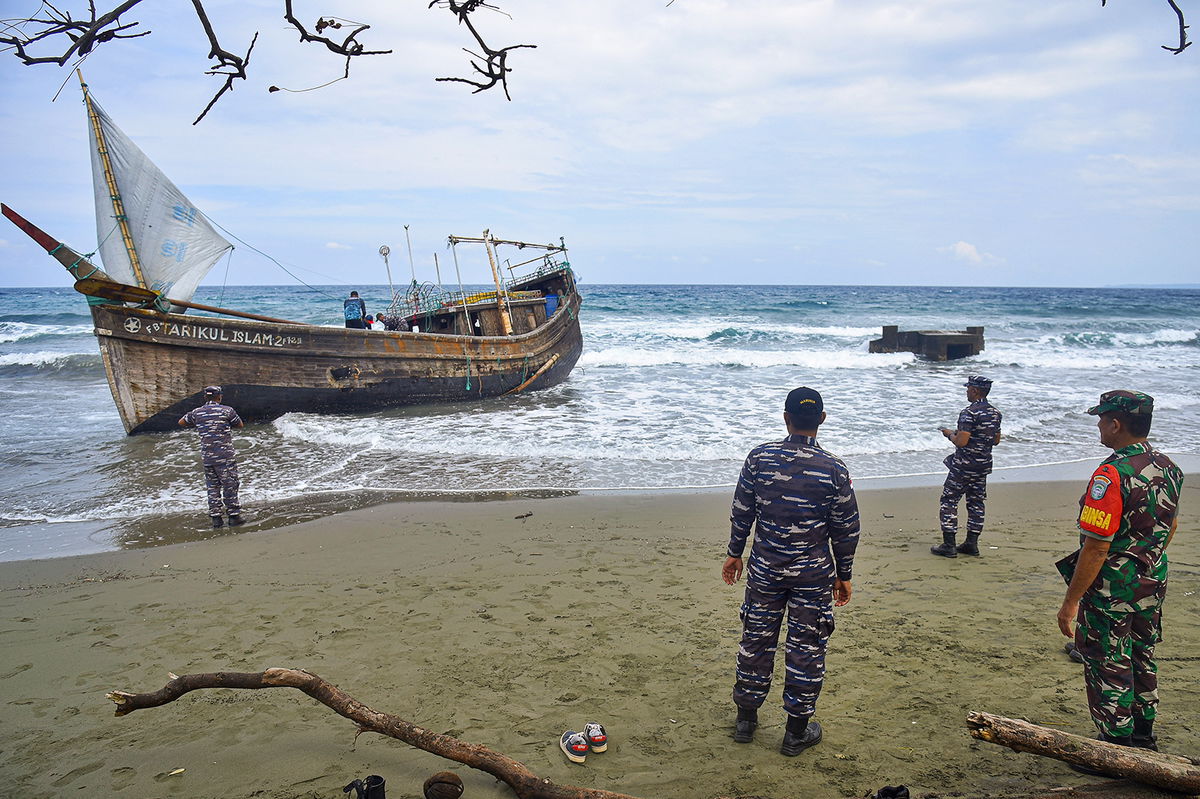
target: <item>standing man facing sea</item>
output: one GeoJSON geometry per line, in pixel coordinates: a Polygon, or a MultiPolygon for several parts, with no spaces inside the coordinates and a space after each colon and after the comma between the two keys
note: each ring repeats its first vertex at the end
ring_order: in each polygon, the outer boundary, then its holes
{"type": "Polygon", "coordinates": [[[823,683],[826,646],[834,627],[833,605],[842,606],[850,602],[852,566],[860,531],[859,514],[850,476],[843,462],[817,445],[817,430],[826,418],[820,393],[802,386],[788,393],[783,416],[788,435],[783,441],[759,445],[748,454],[735,490],[731,514],[731,535],[721,576],[731,586],[743,575],[743,550],[754,526],[754,541],[749,559],[745,595],[740,614],[743,626],[732,699],[737,709],[734,741],[749,744],[758,725],[758,708],[764,703],[771,683],[775,653],[785,610],[788,618],[785,652],[786,666],[783,705],[788,718],[780,753],[793,757],[822,740],[821,725],[810,721],[823,683]]]}
{"type": "Polygon", "coordinates": [[[984,526],[987,475],[992,471],[992,449],[1001,439],[1001,412],[987,401],[993,382],[984,376],[971,375],[965,383],[969,405],[960,412],[956,429],[940,428],[940,432],[955,446],[955,450],[943,461],[948,470],[941,497],[939,517],[943,543],[932,547],[931,553],[954,559],[958,553],[979,556],[978,541],[984,526]],[[962,544],[955,546],[958,521],[958,503],[965,493],[966,498],[967,520],[967,536],[962,544]]]}
{"type": "MultiPolygon", "coordinates": [[[[1096,469],[1080,502],[1080,548],[1071,578],[1056,620],[1063,635],[1070,636],[1075,622],[1074,645],[1082,658],[1089,711],[1103,741],[1157,750],[1153,727],[1158,703],[1156,666],[1153,656],[1154,646],[1161,638],[1161,607],[1166,594],[1168,563],[1165,551],[1176,530],[1179,501],[1184,477],[1180,469],[1147,441],[1153,417],[1153,398],[1140,392],[1120,390],[1103,393],[1098,404],[1086,412],[1096,416],[1101,443],[1114,452],[1096,469]]],[[[1072,764],[1073,769],[1095,772],[1072,764]]]]}
{"type": "Polygon", "coordinates": [[[243,523],[238,495],[240,485],[231,431],[233,427],[242,428],[245,424],[233,408],[222,404],[223,390],[220,386],[211,385],[204,388],[205,404],[185,414],[177,423],[182,427],[195,427],[198,431],[206,485],[208,506],[213,528],[223,527],[223,512],[227,511],[230,526],[237,526],[243,523]]]}
{"type": "Polygon", "coordinates": [[[365,320],[366,314],[365,302],[359,296],[357,290],[351,290],[348,298],[344,300],[344,308],[345,328],[364,329],[367,327],[365,320]]]}

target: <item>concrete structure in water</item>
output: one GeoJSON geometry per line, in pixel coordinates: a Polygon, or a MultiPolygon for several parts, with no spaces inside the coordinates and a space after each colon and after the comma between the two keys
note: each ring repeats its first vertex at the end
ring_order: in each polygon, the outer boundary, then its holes
{"type": "Polygon", "coordinates": [[[869,342],[869,353],[912,352],[924,360],[942,361],[958,359],[979,354],[985,348],[984,343],[983,326],[969,327],[962,331],[900,331],[896,325],[888,325],[882,327],[882,337],[869,342]]]}

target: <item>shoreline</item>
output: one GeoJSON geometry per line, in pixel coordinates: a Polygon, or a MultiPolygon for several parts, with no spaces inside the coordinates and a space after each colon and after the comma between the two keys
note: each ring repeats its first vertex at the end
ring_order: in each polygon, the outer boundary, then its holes
{"type": "MultiPolygon", "coordinates": [[[[166,546],[280,529],[290,526],[330,518],[342,513],[405,502],[422,503],[429,502],[468,503],[575,496],[668,496],[684,493],[700,493],[732,496],[733,482],[727,484],[668,487],[560,488],[429,490],[382,490],[331,492],[257,506],[243,497],[248,506],[246,526],[235,529],[213,530],[202,511],[132,519],[28,523],[0,529],[5,538],[0,553],[0,563],[63,557],[77,557],[166,546]]],[[[1070,461],[996,468],[989,479],[989,486],[1010,483],[1075,482],[1082,487],[1101,458],[1089,458],[1070,461]]],[[[857,491],[941,487],[945,470],[901,475],[854,477],[857,491]]],[[[1200,456],[1172,456],[1186,474],[1200,472],[1200,456]]]]}
{"type": "MultiPolygon", "coordinates": [[[[90,795],[327,797],[354,778],[381,773],[397,796],[418,795],[424,778],[447,767],[461,774],[471,798],[512,796],[491,778],[389,739],[354,735],[354,726],[296,691],[206,691],[116,720],[104,692],[157,690],[170,672],[255,671],[275,666],[311,669],[370,707],[505,753],[556,782],[666,799],[745,794],[823,798],[858,796],[888,784],[907,784],[913,792],[997,793],[1092,782],[1055,761],[1022,755],[968,738],[963,721],[970,710],[984,710],[1091,736],[1079,667],[1066,657],[1053,619],[1064,588],[1052,562],[1076,546],[1072,523],[1081,481],[991,485],[982,557],[945,560],[927,552],[935,538],[938,491],[929,487],[861,490],[862,531],[851,603],[838,611],[817,717],[827,731],[823,743],[794,759],[777,754],[783,717],[774,685],[754,744],[738,747],[729,740],[731,687],[741,589],[720,583],[730,498],[722,491],[374,505],[282,528],[162,547],[0,564],[0,684],[4,685],[6,742],[0,776],[15,790],[83,790],[90,795]],[[580,767],[564,761],[556,736],[593,718],[606,724],[613,744],[580,767]]],[[[1200,545],[1196,515],[1185,499],[1176,541],[1159,658],[1162,701],[1158,731],[1164,751],[1200,756],[1200,694],[1193,663],[1200,654],[1200,545]]]]}

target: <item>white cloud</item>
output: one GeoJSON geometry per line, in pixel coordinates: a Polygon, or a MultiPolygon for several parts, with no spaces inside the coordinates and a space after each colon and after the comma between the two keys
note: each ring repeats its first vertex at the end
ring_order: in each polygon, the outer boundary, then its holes
{"type": "Polygon", "coordinates": [[[954,259],[973,266],[996,265],[1005,261],[989,253],[982,252],[974,245],[964,241],[959,241],[950,246],[937,248],[938,252],[950,253],[954,259]]]}
{"type": "Polygon", "coordinates": [[[324,245],[326,249],[337,250],[349,250],[354,249],[349,245],[343,244],[336,242],[328,242],[324,245]]]}

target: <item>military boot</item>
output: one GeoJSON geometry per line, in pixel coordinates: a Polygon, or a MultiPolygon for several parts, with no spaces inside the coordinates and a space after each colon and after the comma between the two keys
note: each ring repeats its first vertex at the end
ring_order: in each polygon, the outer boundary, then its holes
{"type": "Polygon", "coordinates": [[[785,756],[792,757],[819,743],[822,738],[822,730],[819,723],[809,721],[808,717],[788,717],[787,726],[780,751],[785,756]]]}
{"type": "Polygon", "coordinates": [[[220,515],[211,515],[211,522],[214,529],[223,527],[224,523],[223,517],[220,515]]]}
{"type": "Polygon", "coordinates": [[[744,708],[738,707],[733,740],[737,743],[750,743],[753,739],[754,734],[758,724],[757,709],[753,708],[744,708]]]}
{"type": "Polygon", "coordinates": [[[1131,738],[1133,747],[1158,751],[1156,736],[1153,733],[1154,719],[1149,720],[1138,718],[1135,715],[1133,732],[1131,738]]]}
{"type": "Polygon", "coordinates": [[[979,534],[968,534],[964,542],[956,547],[956,551],[960,554],[972,556],[979,556],[978,540],[979,534]]]}
{"type": "Polygon", "coordinates": [[[957,558],[957,550],[955,544],[955,534],[943,532],[943,543],[937,546],[931,547],[931,552],[936,555],[949,558],[957,558]]]}

